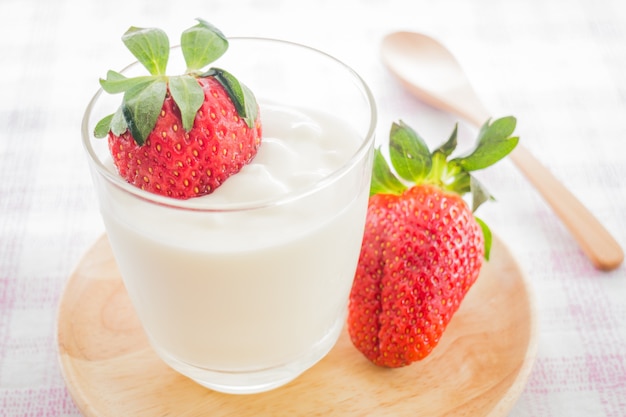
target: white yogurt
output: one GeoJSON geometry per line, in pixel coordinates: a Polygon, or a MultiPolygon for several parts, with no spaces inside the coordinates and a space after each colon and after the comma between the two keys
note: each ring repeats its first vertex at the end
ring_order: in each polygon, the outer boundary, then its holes
{"type": "MultiPolygon", "coordinates": [[[[330,184],[293,201],[250,210],[198,211],[162,206],[143,200],[102,179],[98,181],[102,213],[119,268],[138,314],[155,348],[175,367],[179,363],[216,372],[255,372],[288,365],[291,361],[304,363],[296,374],[321,358],[334,344],[344,321],[347,302],[362,239],[371,168],[371,156],[368,152],[356,165],[339,176],[330,184]]],[[[327,115],[262,105],[263,142],[254,161],[228,180],[211,195],[198,198],[190,204],[217,207],[277,197],[311,187],[348,163],[364,140],[339,120],[327,115]]]]}

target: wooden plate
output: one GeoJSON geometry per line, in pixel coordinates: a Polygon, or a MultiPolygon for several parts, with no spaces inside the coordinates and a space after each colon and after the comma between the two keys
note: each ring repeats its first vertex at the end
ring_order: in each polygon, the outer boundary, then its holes
{"type": "Polygon", "coordinates": [[[535,319],[530,295],[523,274],[509,251],[498,239],[494,239],[491,261],[484,266],[481,275],[450,324],[439,345],[425,360],[401,369],[385,369],[373,366],[353,347],[345,330],[337,344],[327,357],[287,386],[266,393],[242,396],[217,393],[200,386],[166,366],[151,349],[136,316],[118,272],[107,238],[103,236],[87,252],[69,279],[61,301],[58,318],[59,355],[68,388],[81,412],[87,417],[152,416],[277,416],[322,415],[345,416],[383,415],[476,416],[506,416],[522,392],[536,353],[535,319]]]}

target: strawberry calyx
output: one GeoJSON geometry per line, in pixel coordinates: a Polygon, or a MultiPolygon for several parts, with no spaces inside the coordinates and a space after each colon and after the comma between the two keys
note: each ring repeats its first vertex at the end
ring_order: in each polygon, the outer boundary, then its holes
{"type": "Polygon", "coordinates": [[[100,79],[100,83],[104,91],[111,94],[123,93],[123,100],[116,112],[105,117],[99,121],[94,129],[94,135],[98,138],[105,138],[110,131],[118,136],[129,130],[137,145],[142,145],[155,126],[168,91],[180,110],[183,127],[187,132],[192,129],[196,115],[204,100],[204,93],[196,78],[214,77],[224,88],[230,97],[240,117],[252,128],[258,115],[258,108],[255,96],[248,87],[238,81],[236,77],[222,69],[214,68],[202,70],[223,55],[229,47],[228,41],[221,31],[209,23],[197,18],[198,24],[184,31],[181,36],[181,48],[187,68],[184,74],[173,76],[165,75],[169,58],[170,46],[168,37],[161,29],[132,27],[127,30],[122,39],[127,48],[148,71],[150,75],[138,76],[129,78],[116,71],[108,70],[106,79],[100,79]]]}
{"type": "MultiPolygon", "coordinates": [[[[489,167],[507,156],[518,145],[519,137],[513,135],[517,121],[512,115],[492,121],[485,122],[478,132],[475,147],[467,154],[451,158],[457,147],[458,123],[454,128],[448,139],[436,149],[431,152],[423,138],[413,129],[402,121],[394,122],[391,127],[389,138],[389,155],[394,174],[380,148],[375,149],[370,196],[377,194],[391,194],[400,195],[414,185],[429,184],[459,195],[471,194],[473,213],[485,202],[494,198],[484,186],[470,173],[489,167]]],[[[491,233],[487,225],[480,219],[474,215],[477,222],[482,228],[485,239],[485,258],[489,260],[489,252],[491,244],[491,233]]]]}

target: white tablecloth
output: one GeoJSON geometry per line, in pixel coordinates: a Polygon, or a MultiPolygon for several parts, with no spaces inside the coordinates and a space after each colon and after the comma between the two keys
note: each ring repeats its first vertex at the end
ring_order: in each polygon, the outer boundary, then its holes
{"type": "MultiPolygon", "coordinates": [[[[355,68],[372,88],[379,108],[378,143],[385,142],[391,122],[402,118],[434,145],[444,140],[457,118],[421,104],[402,90],[379,61],[379,42],[386,33],[398,29],[423,31],[445,42],[457,55],[493,116],[516,115],[521,140],[610,229],[621,244],[626,245],[626,27],[626,3],[622,0],[452,0],[439,2],[423,0],[319,0],[302,2],[281,0],[128,1],[114,0],[0,0],[0,416],[79,416],[63,380],[57,360],[55,333],[56,309],[65,281],[81,256],[103,230],[80,141],[79,127],[84,108],[108,69],[120,69],[132,59],[118,38],[130,25],[163,27],[173,39],[199,16],[213,22],[229,36],[257,36],[287,39],[323,49],[355,68]]],[[[608,273],[595,270],[550,208],[507,159],[482,177],[499,201],[481,208],[481,215],[510,248],[527,274],[535,296],[540,331],[538,355],[527,385],[511,414],[515,417],[592,416],[626,417],[626,267],[608,273]]],[[[474,132],[462,124],[463,136],[474,132]]]]}

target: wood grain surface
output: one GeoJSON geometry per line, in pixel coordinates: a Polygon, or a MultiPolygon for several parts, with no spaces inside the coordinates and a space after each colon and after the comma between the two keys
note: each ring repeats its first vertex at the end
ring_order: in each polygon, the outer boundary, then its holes
{"type": "Polygon", "coordinates": [[[370,364],[352,345],[345,331],[329,355],[290,384],[269,392],[250,395],[231,395],[210,391],[172,370],[159,359],[150,347],[128,297],[113,258],[107,238],[103,236],[90,248],[68,280],[58,313],[58,339],[60,360],[69,391],[80,410],[86,417],[155,416],[369,416],[506,416],[522,392],[536,354],[536,324],[531,297],[524,275],[506,246],[496,237],[490,262],[485,264],[479,278],[450,324],[439,345],[425,360],[401,369],[383,369],[370,364]]]}

